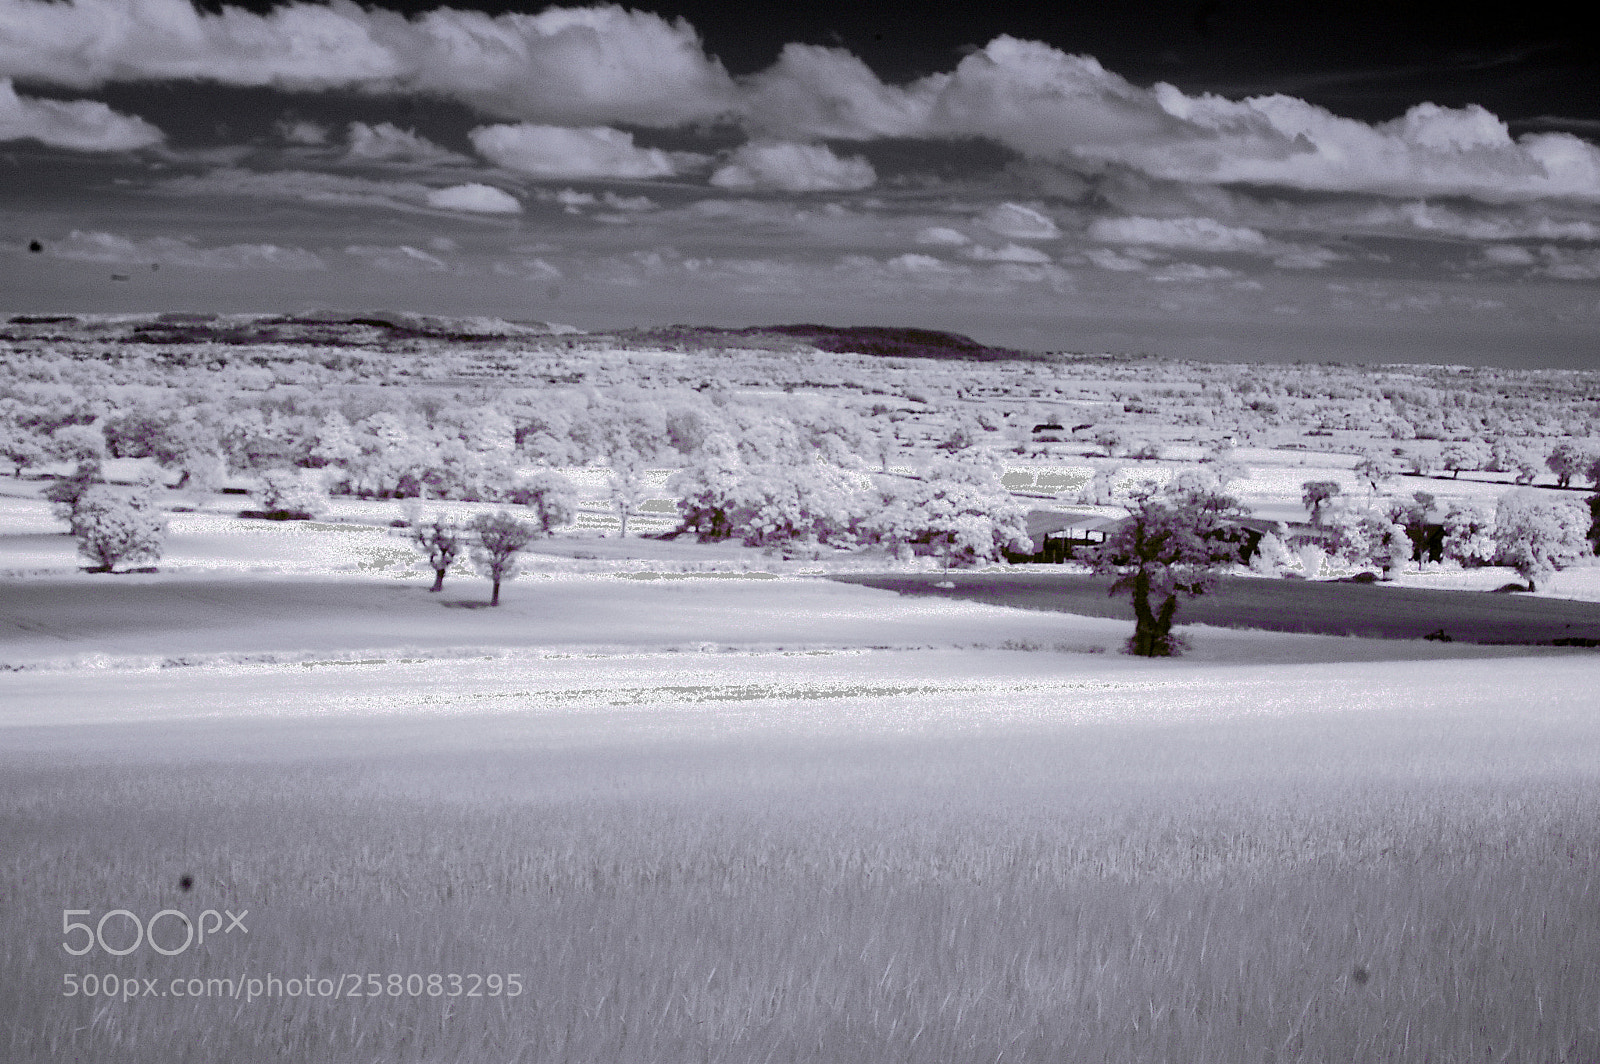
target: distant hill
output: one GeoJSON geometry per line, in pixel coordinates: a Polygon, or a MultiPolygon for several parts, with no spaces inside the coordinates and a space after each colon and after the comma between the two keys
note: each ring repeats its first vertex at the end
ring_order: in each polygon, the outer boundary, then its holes
{"type": "Polygon", "coordinates": [[[52,336],[125,340],[136,343],[179,344],[208,342],[233,344],[306,343],[333,346],[368,345],[407,339],[432,339],[462,342],[487,341],[571,334],[578,331],[571,327],[542,322],[514,322],[488,317],[453,318],[394,311],[374,311],[365,313],[325,312],[283,315],[191,313],[185,312],[127,315],[16,315],[7,319],[0,332],[12,339],[52,336]]]}
{"type": "Polygon", "coordinates": [[[738,328],[725,328],[680,325],[627,331],[616,335],[637,342],[660,342],[674,345],[710,347],[752,347],[791,350],[810,348],[822,351],[884,357],[987,361],[1023,359],[1047,361],[1050,355],[984,345],[964,335],[942,331],[901,327],[864,326],[844,327],[809,324],[794,324],[738,328]]]}

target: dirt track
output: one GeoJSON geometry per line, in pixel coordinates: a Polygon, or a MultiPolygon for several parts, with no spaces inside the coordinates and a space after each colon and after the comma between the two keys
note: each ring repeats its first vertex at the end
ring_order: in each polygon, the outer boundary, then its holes
{"type": "MultiPolygon", "coordinates": [[[[1416,640],[1441,631],[1453,641],[1486,644],[1540,645],[1562,640],[1600,640],[1600,604],[1486,592],[1442,591],[1334,582],[1225,578],[1213,594],[1181,602],[1177,623],[1274,630],[1283,632],[1416,640]]],[[[1074,573],[993,573],[841,576],[836,579],[911,595],[935,595],[991,604],[1133,621],[1133,613],[1126,597],[1108,595],[1111,579],[1074,573]],[[947,578],[956,587],[942,590],[934,585],[947,578]]]]}

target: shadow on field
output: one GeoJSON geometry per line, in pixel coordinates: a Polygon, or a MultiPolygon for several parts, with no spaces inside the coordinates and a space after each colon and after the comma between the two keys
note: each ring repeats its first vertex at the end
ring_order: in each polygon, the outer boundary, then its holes
{"type": "MultiPolygon", "coordinates": [[[[1211,595],[1181,601],[1176,622],[1299,633],[1393,639],[1440,639],[1479,644],[1600,646],[1600,604],[1469,591],[1444,591],[1366,584],[1227,577],[1211,595]]],[[[1127,596],[1109,596],[1111,578],[1069,573],[1022,573],[878,574],[837,576],[840,581],[911,595],[935,595],[995,605],[1134,621],[1127,596]],[[954,586],[937,587],[942,580],[954,586]]]]}

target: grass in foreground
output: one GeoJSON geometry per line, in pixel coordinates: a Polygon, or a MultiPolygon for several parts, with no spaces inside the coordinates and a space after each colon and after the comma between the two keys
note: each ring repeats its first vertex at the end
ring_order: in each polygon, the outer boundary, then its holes
{"type": "Polygon", "coordinates": [[[1546,729],[1375,714],[1327,724],[1300,719],[1165,726],[1080,727],[1035,734],[936,739],[595,742],[432,753],[434,740],[378,757],[266,756],[260,764],[211,764],[180,750],[164,763],[8,767],[0,787],[0,1054],[14,1061],[713,1061],[918,1062],[1595,1061],[1600,1055],[1600,821],[1593,753],[1546,729]],[[520,973],[521,997],[227,1000],[62,998],[64,972],[159,978],[420,973],[520,973]],[[164,908],[250,910],[250,935],[219,938],[184,956],[64,957],[60,910],[125,908],[146,916],[164,908]]]}

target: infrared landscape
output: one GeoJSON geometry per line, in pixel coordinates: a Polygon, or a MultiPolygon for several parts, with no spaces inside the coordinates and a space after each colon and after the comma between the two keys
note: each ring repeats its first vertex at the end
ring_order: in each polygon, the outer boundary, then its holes
{"type": "Polygon", "coordinates": [[[93,1064],[878,1062],[1600,1062],[1600,97],[1600,69],[1564,15],[1156,2],[1103,11],[936,4],[912,14],[825,3],[788,8],[428,6],[154,0],[0,0],[0,742],[0,1060],[93,1064]]]}

